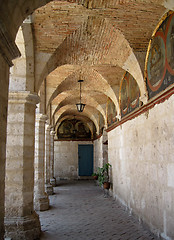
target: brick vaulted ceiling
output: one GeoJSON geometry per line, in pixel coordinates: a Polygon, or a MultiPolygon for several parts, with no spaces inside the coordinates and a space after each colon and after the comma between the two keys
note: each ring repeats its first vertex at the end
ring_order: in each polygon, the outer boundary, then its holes
{"type": "MultiPolygon", "coordinates": [[[[46,109],[51,117],[52,124],[71,115],[78,115],[75,105],[79,98],[79,88],[78,79],[83,77],[84,81],[82,85],[82,98],[86,105],[84,113],[80,113],[80,117],[84,117],[84,119],[93,119],[93,122],[97,121],[97,116],[101,114],[106,124],[106,105],[108,96],[114,103],[119,114],[119,107],[118,103],[120,82],[126,70],[125,63],[132,52],[135,55],[140,67],[140,73],[134,75],[135,79],[143,73],[145,61],[145,57],[150,39],[155,28],[166,10],[158,1],[124,0],[103,0],[87,1],[77,0],[75,1],[52,1],[46,5],[36,10],[33,14],[33,31],[34,35],[36,58],[40,54],[49,55],[47,69],[42,76],[46,77],[46,109]],[[53,65],[49,69],[50,61],[53,65]]],[[[133,76],[133,69],[129,71],[133,76]]],[[[143,84],[139,82],[139,88],[143,84]]]]}

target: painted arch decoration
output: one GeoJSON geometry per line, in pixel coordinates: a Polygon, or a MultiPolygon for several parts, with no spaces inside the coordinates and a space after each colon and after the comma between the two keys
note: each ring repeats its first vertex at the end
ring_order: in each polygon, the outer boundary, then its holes
{"type": "Polygon", "coordinates": [[[98,114],[99,124],[99,135],[104,133],[103,132],[103,131],[105,124],[103,116],[100,114],[98,114]]]}
{"type": "Polygon", "coordinates": [[[77,119],[65,119],[60,125],[57,130],[57,136],[59,140],[92,140],[92,135],[90,130],[88,126],[81,121],[77,119]]]}
{"type": "Polygon", "coordinates": [[[108,97],[107,104],[106,114],[107,116],[107,124],[108,128],[110,126],[117,121],[117,117],[116,119],[117,113],[115,105],[112,100],[108,97]]]}
{"type": "Polygon", "coordinates": [[[130,73],[126,72],[121,82],[120,87],[119,100],[121,115],[121,117],[123,117],[135,110],[135,109],[139,107],[140,90],[138,85],[136,81],[132,75],[130,73]]]}
{"type": "Polygon", "coordinates": [[[174,12],[169,12],[165,18],[159,25],[153,36],[152,40],[150,41],[147,55],[146,59],[145,74],[148,94],[150,99],[155,96],[159,93],[164,90],[169,86],[174,83],[174,12]]]}

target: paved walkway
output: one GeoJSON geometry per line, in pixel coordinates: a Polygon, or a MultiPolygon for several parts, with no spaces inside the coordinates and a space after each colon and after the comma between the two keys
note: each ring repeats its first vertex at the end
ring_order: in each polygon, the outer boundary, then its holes
{"type": "Polygon", "coordinates": [[[55,188],[55,194],[50,197],[50,209],[47,211],[39,213],[42,227],[42,233],[41,240],[137,240],[135,239],[144,240],[157,239],[151,234],[142,228],[137,221],[126,212],[123,207],[110,197],[104,199],[103,191],[92,181],[79,181],[67,182],[69,181],[61,183],[58,187],[55,188]]]}

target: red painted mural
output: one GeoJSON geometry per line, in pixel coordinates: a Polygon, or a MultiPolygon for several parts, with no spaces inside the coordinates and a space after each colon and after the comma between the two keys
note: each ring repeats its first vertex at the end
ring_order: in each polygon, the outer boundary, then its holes
{"type": "Polygon", "coordinates": [[[147,88],[149,96],[149,99],[153,97],[159,93],[164,90],[169,86],[174,83],[174,13],[170,13],[165,19],[159,26],[150,43],[147,57],[146,66],[145,65],[146,71],[146,80],[147,88]]]}

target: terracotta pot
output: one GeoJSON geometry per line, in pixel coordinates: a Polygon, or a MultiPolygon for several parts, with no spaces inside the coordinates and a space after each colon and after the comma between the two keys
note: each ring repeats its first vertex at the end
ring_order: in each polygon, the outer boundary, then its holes
{"type": "Polygon", "coordinates": [[[92,177],[95,179],[93,180],[98,180],[98,176],[96,175],[92,177]]]}
{"type": "Polygon", "coordinates": [[[104,190],[105,189],[109,189],[110,187],[110,182],[104,182],[103,185],[104,190]]]}

